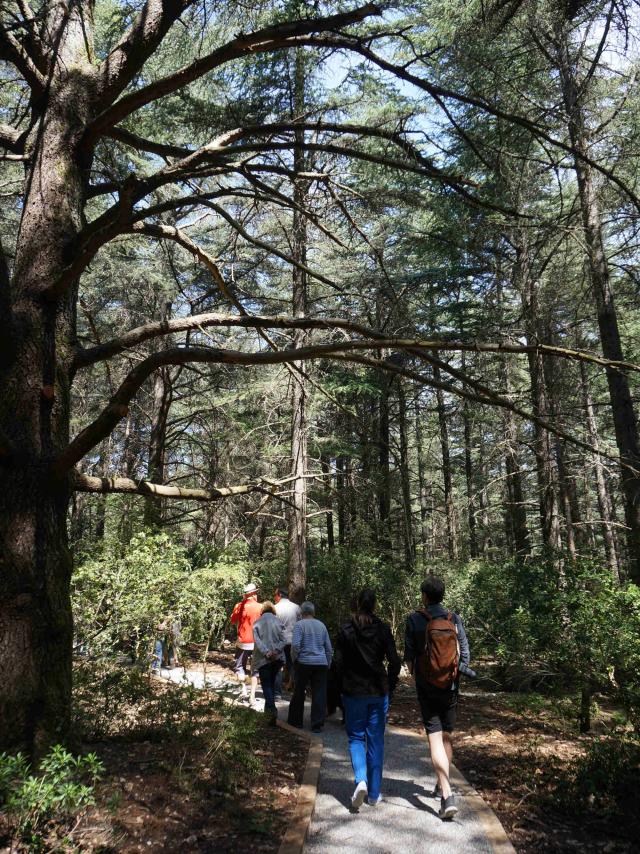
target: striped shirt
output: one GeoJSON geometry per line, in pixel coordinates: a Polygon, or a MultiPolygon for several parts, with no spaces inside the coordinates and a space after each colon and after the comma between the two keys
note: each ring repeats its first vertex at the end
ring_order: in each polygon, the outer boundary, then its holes
{"type": "Polygon", "coordinates": [[[330,666],[333,652],[332,647],[326,627],[322,622],[314,618],[304,617],[296,623],[293,630],[291,652],[293,660],[306,665],[330,666]]]}

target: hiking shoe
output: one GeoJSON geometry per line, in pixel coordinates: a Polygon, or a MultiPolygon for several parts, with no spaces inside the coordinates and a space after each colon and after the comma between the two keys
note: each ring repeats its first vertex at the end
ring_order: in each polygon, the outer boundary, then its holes
{"type": "Polygon", "coordinates": [[[437,799],[438,798],[442,800],[442,791],[439,783],[437,781],[431,796],[432,797],[437,799]]]}
{"type": "Polygon", "coordinates": [[[439,815],[443,820],[450,820],[458,813],[458,809],[455,803],[455,799],[453,795],[451,795],[447,798],[441,798],[441,805],[439,815]]]}
{"type": "Polygon", "coordinates": [[[382,794],[379,794],[377,798],[373,799],[369,797],[367,800],[369,806],[374,807],[378,806],[383,800],[383,798],[382,794]]]}
{"type": "Polygon", "coordinates": [[[353,812],[357,812],[362,805],[368,793],[367,784],[365,781],[361,781],[356,787],[353,795],[351,799],[351,807],[353,812]]]}

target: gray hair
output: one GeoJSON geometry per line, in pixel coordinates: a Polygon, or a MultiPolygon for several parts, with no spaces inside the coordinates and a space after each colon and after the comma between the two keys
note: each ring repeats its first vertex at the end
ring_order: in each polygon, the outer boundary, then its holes
{"type": "Polygon", "coordinates": [[[304,601],[300,607],[301,612],[303,615],[307,614],[311,615],[315,615],[315,607],[313,603],[309,601],[304,601]]]}

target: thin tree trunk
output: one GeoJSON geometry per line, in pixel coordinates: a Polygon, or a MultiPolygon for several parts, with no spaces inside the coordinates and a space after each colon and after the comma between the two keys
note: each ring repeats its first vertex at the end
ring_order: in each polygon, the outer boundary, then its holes
{"type": "MultiPolygon", "coordinates": [[[[569,49],[566,27],[559,29],[557,55],[563,97],[568,118],[569,137],[576,152],[574,159],[585,239],[587,260],[596,310],[603,356],[608,360],[624,361],[625,357],[622,347],[608,261],[604,246],[602,223],[596,180],[592,169],[578,156],[590,153],[589,138],[585,120],[583,101],[586,86],[579,87],[569,49]]],[[[621,487],[624,503],[629,559],[629,576],[640,585],[640,464],[640,442],[635,411],[627,375],[620,369],[608,368],[606,373],[616,439],[621,462],[621,487]]]]}
{"type": "Polygon", "coordinates": [[[415,409],[415,422],[416,444],[420,513],[420,534],[422,554],[422,558],[425,565],[427,564],[429,553],[429,535],[427,522],[428,516],[428,506],[424,465],[424,455],[422,425],[421,421],[422,417],[417,397],[416,396],[415,409]]]}
{"type": "MultiPolygon", "coordinates": [[[[447,549],[450,560],[455,560],[458,556],[458,547],[456,535],[455,513],[453,491],[453,485],[450,455],[450,448],[445,404],[443,391],[439,386],[436,390],[436,397],[442,459],[442,470],[445,506],[447,549]]],[[[433,374],[436,382],[441,382],[440,369],[434,365],[433,374]]]]}
{"type": "MultiPolygon", "coordinates": [[[[534,445],[540,504],[541,531],[544,546],[553,553],[560,553],[562,544],[559,517],[556,463],[554,456],[549,432],[535,423],[534,428],[535,441],[534,445]]],[[[526,234],[521,232],[517,239],[517,256],[515,273],[521,294],[527,343],[534,344],[541,340],[540,329],[540,316],[537,297],[537,283],[534,279],[530,266],[529,251],[526,234]]],[[[543,358],[535,352],[528,355],[531,384],[532,408],[535,416],[547,420],[550,415],[543,358]]]]}
{"type": "Polygon", "coordinates": [[[413,527],[412,507],[407,430],[406,401],[403,382],[400,378],[397,384],[398,392],[399,414],[400,462],[400,470],[403,506],[403,532],[405,567],[409,573],[413,570],[415,562],[415,545],[413,527]]]}
{"type": "MultiPolygon", "coordinates": [[[[169,367],[165,367],[156,372],[154,379],[153,398],[153,417],[150,435],[147,475],[149,481],[161,484],[165,482],[165,462],[167,422],[172,401],[172,384],[169,367]]],[[[145,497],[144,522],[145,526],[152,528],[158,528],[162,526],[163,514],[163,500],[156,497],[145,497]]]]}
{"type": "MultiPolygon", "coordinates": [[[[510,410],[505,410],[503,418],[505,437],[505,462],[509,500],[508,513],[513,540],[514,551],[517,557],[525,557],[531,553],[531,542],[528,528],[520,462],[518,452],[518,429],[514,414],[510,410]]],[[[507,361],[505,372],[507,398],[511,399],[512,395],[511,374],[511,364],[507,361]]]]}
{"type": "Polygon", "coordinates": [[[388,560],[391,556],[392,545],[390,525],[391,488],[390,477],[390,440],[389,417],[389,399],[391,380],[389,374],[381,369],[378,373],[379,396],[378,403],[378,434],[377,438],[378,452],[378,474],[377,483],[379,524],[378,529],[378,543],[381,556],[388,560]]]}
{"type": "Polygon", "coordinates": [[[325,476],[324,481],[324,497],[325,503],[328,509],[326,516],[327,546],[329,550],[333,550],[335,545],[333,512],[332,505],[332,495],[331,472],[330,461],[328,457],[322,455],[321,460],[321,470],[325,476]]]}
{"type": "MultiPolygon", "coordinates": [[[[608,566],[615,577],[619,579],[619,569],[614,531],[612,520],[611,504],[606,482],[601,456],[597,453],[593,461],[596,485],[597,504],[602,526],[605,552],[608,566]]],[[[580,369],[583,404],[585,413],[590,444],[599,451],[600,441],[592,398],[590,392],[585,365],[581,361],[580,369]]]]}
{"type": "MultiPolygon", "coordinates": [[[[288,583],[291,599],[299,603],[304,599],[307,576],[307,482],[305,477],[307,470],[307,389],[304,376],[305,363],[298,363],[299,370],[292,372],[292,431],[291,446],[292,466],[291,473],[294,478],[288,516],[288,583]]],[[[306,184],[303,179],[296,177],[294,181],[293,198],[295,206],[293,213],[293,259],[306,267],[307,243],[306,219],[299,209],[305,206],[306,184]]],[[[304,115],[306,79],[303,50],[299,49],[295,51],[295,63],[293,87],[293,115],[299,117],[304,115]]],[[[307,312],[307,288],[306,273],[298,267],[293,266],[292,311],[294,317],[305,317],[307,312]]],[[[304,130],[297,130],[295,136],[294,158],[293,169],[296,176],[305,170],[304,130]]],[[[306,335],[300,330],[294,334],[294,346],[298,348],[304,346],[306,335]]]]}

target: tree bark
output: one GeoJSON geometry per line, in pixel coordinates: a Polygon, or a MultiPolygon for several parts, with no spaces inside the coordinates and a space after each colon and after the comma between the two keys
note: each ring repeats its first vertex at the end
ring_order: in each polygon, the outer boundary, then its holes
{"type": "MultiPolygon", "coordinates": [[[[298,364],[299,371],[292,371],[292,431],[291,446],[293,486],[288,515],[288,583],[290,595],[293,601],[302,602],[305,594],[307,574],[307,482],[305,477],[307,469],[307,386],[304,375],[305,362],[298,364]]],[[[306,220],[300,209],[305,206],[306,184],[302,178],[296,177],[294,181],[293,199],[294,205],[292,230],[293,244],[292,255],[297,265],[293,267],[292,298],[292,312],[294,317],[304,317],[307,313],[307,283],[306,274],[302,267],[306,267],[307,245],[306,220]]],[[[304,116],[306,80],[304,52],[300,49],[295,51],[292,112],[294,118],[304,116]]],[[[305,170],[304,133],[303,129],[296,131],[293,164],[294,175],[298,176],[305,170]]],[[[306,335],[302,329],[294,334],[294,346],[298,348],[304,346],[306,335]]]]}
{"type": "Polygon", "coordinates": [[[408,441],[407,434],[407,424],[406,401],[403,381],[399,377],[397,386],[398,390],[399,418],[400,462],[400,469],[403,512],[403,533],[405,564],[406,572],[412,572],[415,564],[415,542],[413,528],[413,523],[408,441]]]}
{"type": "MultiPolygon", "coordinates": [[[[610,360],[624,360],[608,260],[605,251],[601,216],[596,180],[593,170],[580,156],[588,154],[590,141],[585,119],[583,101],[586,93],[585,86],[579,86],[571,57],[566,27],[562,25],[558,31],[557,59],[571,143],[575,150],[574,165],[577,179],[588,266],[595,305],[603,355],[610,360]]],[[[627,375],[623,370],[607,368],[606,373],[616,440],[621,462],[621,488],[624,504],[629,560],[629,576],[636,584],[640,584],[640,470],[640,444],[636,414],[627,375]]]]}
{"type": "MultiPolygon", "coordinates": [[[[450,559],[455,560],[458,556],[458,547],[456,534],[455,511],[454,505],[452,473],[450,455],[450,447],[445,404],[443,391],[439,386],[436,390],[437,409],[440,438],[442,461],[442,470],[445,506],[447,550],[450,559]]],[[[434,365],[433,370],[434,378],[438,384],[441,380],[440,369],[434,365]]]]}
{"type": "Polygon", "coordinates": [[[82,224],[90,158],[82,149],[82,135],[91,116],[95,77],[91,63],[90,4],[79,3],[51,10],[51,27],[59,29],[60,36],[46,101],[33,102],[37,119],[26,145],[30,160],[13,270],[6,300],[8,310],[3,343],[0,412],[0,551],[2,558],[0,589],[0,750],[22,748],[39,755],[52,743],[68,737],[70,718],[72,623],[69,587],[71,568],[66,528],[70,491],[68,477],[57,479],[51,476],[51,461],[69,442],[70,392],[75,335],[77,284],[53,300],[42,295],[70,261],[69,250],[82,224]]]}
{"type": "MultiPolygon", "coordinates": [[[[505,410],[503,418],[505,437],[505,462],[509,503],[507,508],[515,555],[519,557],[527,557],[531,552],[531,544],[527,521],[521,470],[518,451],[518,430],[515,418],[512,412],[505,410]]],[[[511,398],[512,394],[511,375],[511,364],[507,361],[505,371],[507,397],[511,398]]]]}
{"type": "MultiPolygon", "coordinates": [[[[549,431],[534,423],[534,450],[538,483],[542,540],[546,549],[557,554],[561,549],[561,534],[559,520],[559,509],[556,466],[549,431]]],[[[515,276],[521,294],[526,338],[529,345],[542,339],[538,302],[538,286],[531,269],[527,235],[521,231],[516,238],[516,259],[515,276]]],[[[538,353],[529,351],[528,358],[531,387],[532,408],[537,417],[547,420],[549,413],[549,405],[543,357],[538,353]]]]}
{"type": "MultiPolygon", "coordinates": [[[[604,546],[608,566],[614,577],[619,578],[619,569],[614,529],[612,522],[612,510],[601,457],[596,455],[593,463],[596,485],[597,504],[603,532],[604,546]]],[[[592,397],[590,392],[585,365],[580,364],[580,369],[582,396],[590,443],[596,448],[600,447],[600,442],[592,397]]]]}
{"type": "Polygon", "coordinates": [[[331,472],[330,461],[328,457],[324,455],[321,458],[321,470],[325,476],[324,481],[324,501],[328,509],[326,515],[327,546],[329,550],[333,550],[335,543],[333,511],[332,506],[333,504],[332,495],[331,472]]]}

